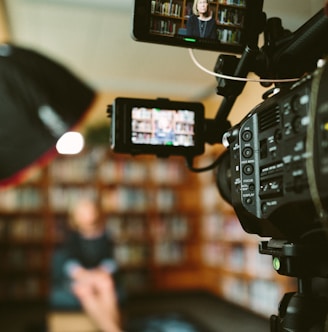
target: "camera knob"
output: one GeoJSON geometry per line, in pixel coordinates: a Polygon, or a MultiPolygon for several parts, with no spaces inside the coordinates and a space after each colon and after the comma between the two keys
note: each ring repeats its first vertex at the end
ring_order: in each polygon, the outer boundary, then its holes
{"type": "Polygon", "coordinates": [[[227,132],[222,136],[222,143],[227,149],[237,138],[238,131],[234,131],[230,132],[231,131],[227,132]]]}

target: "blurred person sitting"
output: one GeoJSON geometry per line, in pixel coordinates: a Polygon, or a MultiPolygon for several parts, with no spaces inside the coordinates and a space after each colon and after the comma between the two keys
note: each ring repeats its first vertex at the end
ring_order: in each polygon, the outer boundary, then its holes
{"type": "Polygon", "coordinates": [[[76,309],[81,306],[102,332],[112,332],[121,331],[120,326],[120,316],[118,304],[118,298],[113,274],[117,271],[117,266],[113,256],[113,244],[106,230],[104,222],[100,219],[95,201],[85,198],[78,201],[72,209],[70,216],[70,223],[71,229],[60,249],[55,253],[53,271],[54,284],[50,297],[50,304],[55,307],[59,307],[69,309],[76,309]]]}

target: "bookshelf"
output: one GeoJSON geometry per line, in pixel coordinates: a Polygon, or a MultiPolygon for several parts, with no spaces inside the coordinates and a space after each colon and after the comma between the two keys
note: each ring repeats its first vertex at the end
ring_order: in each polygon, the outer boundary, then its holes
{"type": "MultiPolygon", "coordinates": [[[[186,24],[187,20],[192,14],[193,1],[189,0],[153,0],[151,3],[151,12],[152,18],[150,26],[151,33],[172,36],[185,34],[186,24]]],[[[233,44],[241,41],[244,22],[243,20],[245,8],[245,0],[220,0],[218,1],[210,1],[210,6],[217,25],[217,36],[221,43],[233,44]]]]}
{"type": "Polygon", "coordinates": [[[127,290],[132,292],[149,291],[161,286],[161,273],[163,269],[167,271],[174,269],[176,278],[192,265],[196,269],[194,235],[200,209],[196,206],[190,209],[189,197],[193,191],[193,201],[197,188],[197,181],[195,176],[186,170],[183,160],[179,158],[161,159],[153,157],[134,157],[112,154],[107,146],[89,148],[82,154],[75,156],[58,156],[46,167],[15,188],[1,188],[0,215],[0,241],[2,264],[0,268],[0,301],[15,300],[21,301],[46,298],[49,285],[51,253],[55,246],[61,242],[67,229],[67,223],[69,207],[78,199],[82,192],[98,198],[100,215],[106,223],[106,227],[113,237],[115,245],[114,253],[120,267],[122,283],[127,290]]]}
{"type": "Polygon", "coordinates": [[[1,201],[0,204],[0,254],[1,263],[0,268],[0,300],[10,301],[23,300],[37,300],[45,296],[49,285],[47,282],[49,275],[49,270],[48,265],[50,252],[47,246],[47,226],[45,222],[47,215],[47,211],[43,209],[45,202],[43,175],[40,171],[32,173],[27,181],[17,188],[4,189],[0,188],[1,201]]]}
{"type": "MultiPolygon", "coordinates": [[[[153,157],[133,157],[111,153],[106,146],[88,148],[84,153],[76,156],[58,156],[50,165],[32,174],[25,182],[14,188],[1,188],[0,215],[0,301],[19,301],[45,299],[48,293],[49,285],[51,253],[55,246],[60,243],[67,228],[68,208],[83,192],[98,197],[99,211],[114,239],[116,259],[120,267],[122,284],[128,292],[139,292],[159,290],[205,289],[221,297],[266,316],[276,311],[283,293],[295,289],[293,279],[277,275],[271,264],[271,257],[258,254],[258,237],[244,232],[232,209],[219,195],[212,172],[192,173],[186,168],[183,158],[160,159],[153,157]]],[[[210,164],[222,150],[208,149],[201,159],[202,166],[210,164]]]]}

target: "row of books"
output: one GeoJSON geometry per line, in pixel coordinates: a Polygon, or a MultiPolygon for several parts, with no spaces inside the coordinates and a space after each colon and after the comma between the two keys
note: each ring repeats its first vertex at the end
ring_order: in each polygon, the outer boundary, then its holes
{"type": "Polygon", "coordinates": [[[276,313],[278,309],[280,301],[284,291],[278,283],[269,280],[255,279],[249,281],[229,276],[225,276],[218,281],[218,287],[222,289],[223,295],[227,300],[246,307],[264,316],[268,317],[272,314],[276,313]]]}
{"type": "Polygon", "coordinates": [[[80,199],[81,195],[86,196],[93,198],[98,196],[98,191],[93,187],[75,187],[71,186],[69,187],[63,186],[53,186],[49,188],[49,205],[50,209],[54,212],[66,212],[80,199]]]}
{"type": "Polygon", "coordinates": [[[159,183],[168,181],[172,183],[176,181],[181,182],[181,177],[183,168],[180,162],[171,160],[169,161],[153,159],[134,159],[124,158],[120,159],[102,158],[104,159],[90,157],[88,153],[77,157],[71,158],[58,159],[51,164],[49,173],[50,185],[63,182],[76,183],[94,182],[98,179],[103,182],[114,182],[114,178],[118,182],[128,183],[131,182],[139,182],[143,184],[146,179],[155,183],[159,183]]]}
{"type": "Polygon", "coordinates": [[[259,253],[258,246],[244,245],[241,244],[237,245],[229,245],[218,242],[212,242],[208,243],[204,243],[202,247],[202,256],[204,263],[208,266],[221,269],[227,272],[239,274],[239,273],[251,276],[261,275],[262,279],[273,279],[276,274],[272,266],[272,257],[268,255],[263,255],[259,253]]]}
{"type": "Polygon", "coordinates": [[[230,5],[245,7],[246,5],[246,1],[244,0],[219,0],[219,4],[230,5]]]}
{"type": "Polygon", "coordinates": [[[182,264],[187,258],[185,245],[182,244],[178,242],[165,241],[161,241],[163,242],[158,243],[154,246],[154,250],[153,252],[154,262],[157,264],[167,265],[165,264],[171,265],[182,264]]]}
{"type": "Polygon", "coordinates": [[[254,239],[254,237],[244,231],[238,219],[235,214],[227,215],[217,212],[212,212],[214,213],[205,214],[202,219],[202,234],[205,241],[214,241],[218,240],[226,242],[243,241],[243,242],[247,241],[252,242],[254,239]]]}
{"type": "Polygon", "coordinates": [[[114,256],[118,264],[122,267],[127,266],[127,267],[134,266],[141,266],[145,265],[149,263],[149,248],[146,244],[126,243],[127,244],[122,243],[115,246],[114,249],[114,256]]]}
{"type": "Polygon", "coordinates": [[[181,215],[163,216],[159,216],[150,221],[144,217],[131,215],[133,216],[109,216],[106,222],[106,227],[113,238],[117,242],[125,240],[147,240],[148,236],[152,235],[155,240],[165,239],[176,240],[185,239],[191,234],[191,227],[190,222],[186,216],[181,215]]]}
{"type": "Polygon", "coordinates": [[[0,241],[38,241],[43,239],[45,235],[45,221],[39,218],[25,217],[16,217],[18,218],[0,219],[0,241]]]}
{"type": "Polygon", "coordinates": [[[119,244],[114,247],[114,255],[117,262],[121,267],[134,267],[149,266],[149,262],[160,265],[169,265],[183,263],[186,259],[186,249],[184,245],[178,242],[165,241],[161,241],[152,246],[144,244],[130,243],[125,243],[119,244]]]}
{"type": "Polygon", "coordinates": [[[236,26],[243,27],[244,21],[244,11],[242,10],[237,9],[233,8],[224,8],[219,10],[218,15],[218,23],[223,24],[232,25],[236,26]]]}
{"type": "Polygon", "coordinates": [[[22,278],[15,280],[6,280],[0,279],[0,300],[21,300],[19,301],[26,300],[39,299],[45,296],[43,289],[44,288],[43,281],[40,277],[36,276],[32,276],[22,279],[22,278]]]}
{"type": "Polygon", "coordinates": [[[169,212],[173,210],[177,204],[177,199],[176,192],[172,189],[163,188],[159,190],[148,190],[144,188],[126,187],[118,187],[116,188],[103,190],[100,197],[102,210],[116,213],[125,212],[145,212],[154,209],[160,212],[169,212]]]}
{"type": "Polygon", "coordinates": [[[153,33],[163,34],[168,35],[172,35],[172,36],[176,34],[178,30],[179,26],[175,21],[162,19],[152,19],[150,23],[150,31],[153,33]]]}
{"type": "Polygon", "coordinates": [[[183,166],[180,161],[171,159],[169,162],[165,160],[155,159],[148,161],[125,159],[127,160],[121,160],[113,161],[109,160],[101,165],[99,169],[99,178],[102,183],[113,183],[128,184],[133,183],[145,185],[146,184],[153,184],[157,185],[166,184],[172,185],[181,184],[187,179],[188,172],[183,166]]]}
{"type": "Polygon", "coordinates": [[[145,216],[125,216],[109,216],[106,221],[106,228],[111,236],[115,241],[132,240],[147,240],[148,230],[147,220],[145,216]]]}
{"type": "Polygon", "coordinates": [[[39,210],[44,204],[44,197],[42,191],[38,187],[32,186],[26,186],[28,187],[12,188],[1,190],[0,210],[5,212],[9,212],[18,210],[21,211],[30,211],[39,210]]]}
{"type": "Polygon", "coordinates": [[[69,180],[71,182],[83,182],[90,181],[94,179],[96,175],[96,171],[97,163],[88,155],[79,155],[72,158],[56,159],[50,166],[50,178],[51,182],[60,182],[69,180]]]}
{"type": "Polygon", "coordinates": [[[6,250],[2,250],[0,255],[1,261],[0,272],[11,271],[16,271],[18,272],[34,270],[40,270],[46,266],[47,262],[46,256],[44,251],[37,248],[26,248],[18,247],[12,248],[6,250]]]}
{"type": "Polygon", "coordinates": [[[152,1],[151,2],[151,13],[153,14],[157,13],[156,14],[172,16],[180,17],[182,13],[182,7],[181,2],[177,3],[178,2],[168,1],[164,1],[154,0],[152,1]]]}
{"type": "Polygon", "coordinates": [[[183,215],[173,215],[171,216],[165,216],[159,217],[152,221],[150,225],[150,231],[154,239],[158,241],[162,239],[175,240],[183,240],[188,238],[191,234],[192,228],[192,224],[188,217],[183,215]]]}

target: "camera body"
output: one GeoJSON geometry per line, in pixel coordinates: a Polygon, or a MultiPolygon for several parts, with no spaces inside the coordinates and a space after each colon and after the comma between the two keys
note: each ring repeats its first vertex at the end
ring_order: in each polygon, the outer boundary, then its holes
{"type": "Polygon", "coordinates": [[[303,79],[293,86],[269,98],[255,108],[239,124],[232,128],[223,137],[228,142],[229,147],[217,172],[217,183],[220,190],[233,206],[245,231],[263,236],[268,236],[290,240],[297,240],[313,229],[323,227],[318,221],[318,204],[326,209],[328,205],[328,102],[326,94],[328,86],[328,71],[326,67],[303,79]]]}
{"type": "Polygon", "coordinates": [[[111,121],[111,127],[110,142],[112,150],[118,153],[126,153],[134,155],[143,154],[151,154],[163,157],[173,155],[194,156],[204,153],[204,106],[200,103],[194,102],[171,101],[168,99],[148,99],[116,98],[109,110],[111,121]]]}

